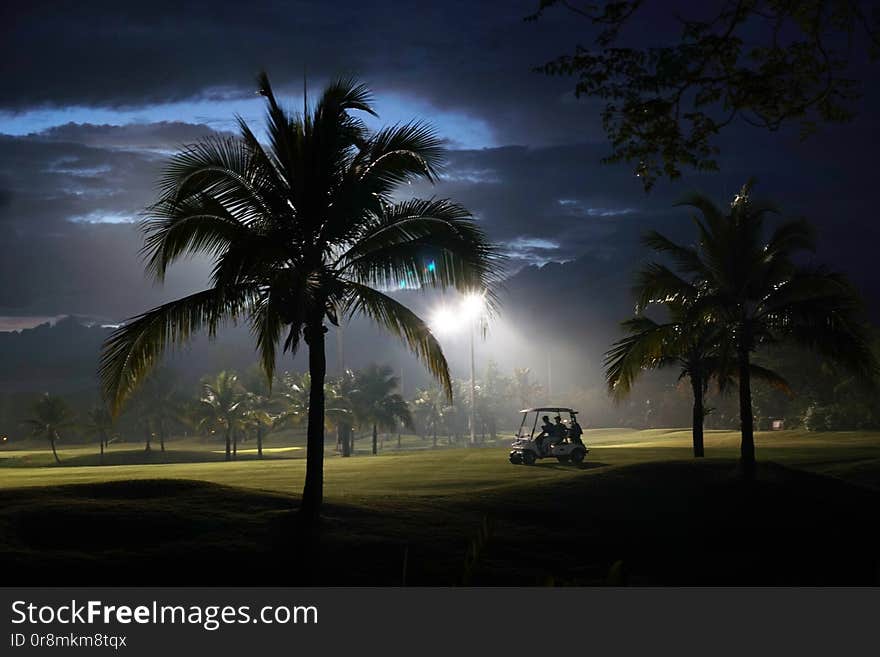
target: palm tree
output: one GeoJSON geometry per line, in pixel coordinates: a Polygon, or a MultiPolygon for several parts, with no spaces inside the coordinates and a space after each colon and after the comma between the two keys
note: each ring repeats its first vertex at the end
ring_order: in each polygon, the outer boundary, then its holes
{"type": "Polygon", "coordinates": [[[337,443],[341,448],[342,457],[348,457],[353,454],[354,442],[354,398],[357,388],[357,379],[354,372],[346,370],[343,374],[328,382],[325,387],[325,394],[327,401],[326,415],[328,419],[337,432],[337,443]]]}
{"type": "Polygon", "coordinates": [[[442,421],[442,413],[447,401],[443,391],[434,385],[418,390],[416,396],[412,402],[413,414],[417,416],[419,425],[423,432],[431,431],[433,448],[437,448],[438,429],[442,421]]]}
{"type": "MultiPolygon", "coordinates": [[[[154,429],[160,444],[160,450],[164,453],[166,440],[173,425],[181,424],[182,401],[176,387],[176,379],[172,372],[166,368],[158,368],[149,375],[140,390],[139,395],[146,424],[154,429]]],[[[148,442],[153,433],[152,430],[148,428],[148,442]]]]}
{"type": "Polygon", "coordinates": [[[243,319],[251,325],[267,380],[273,379],[278,344],[284,352],[296,352],[302,339],[306,343],[311,381],[307,437],[306,476],[299,514],[310,523],[318,519],[323,494],[325,345],[326,321],[337,326],[340,318],[363,314],[405,341],[451,395],[449,371],[440,346],[423,320],[382,290],[450,285],[461,291],[488,291],[490,302],[500,260],[467,210],[448,199],[394,199],[399,185],[421,179],[434,181],[443,158],[442,142],[428,126],[414,121],[371,132],[355,112],[374,113],[368,88],[348,79],[329,84],[315,106],[293,115],[279,106],[266,75],[259,75],[259,92],[267,99],[267,147],[260,143],[248,125],[239,118],[239,137],[211,137],[172,157],[161,180],[161,195],[143,224],[148,271],[161,281],[172,262],[195,253],[206,253],[215,260],[209,289],[160,306],[132,319],[112,334],[105,345],[101,365],[102,383],[115,413],[170,343],[181,343],[203,327],[213,337],[223,320],[243,319]],[[425,265],[428,254],[436,266],[425,265]]]}
{"type": "Polygon", "coordinates": [[[412,427],[412,418],[407,403],[400,394],[392,392],[398,387],[399,379],[393,375],[392,367],[373,364],[355,374],[356,388],[352,395],[353,399],[354,415],[362,425],[370,425],[372,429],[372,454],[376,455],[378,450],[378,429],[393,429],[399,421],[407,427],[412,427]]]}
{"type": "MultiPolygon", "coordinates": [[[[204,380],[202,386],[202,403],[208,417],[216,424],[223,428],[225,439],[225,460],[232,460],[233,452],[232,441],[234,437],[237,443],[236,429],[243,416],[244,406],[244,392],[235,374],[228,371],[222,371],[212,378],[204,380]]],[[[237,453],[237,444],[235,451],[237,453]]]]}
{"type": "Polygon", "coordinates": [[[789,340],[825,356],[868,380],[873,379],[879,368],[871,351],[858,294],[843,276],[820,266],[797,264],[794,257],[801,251],[815,249],[815,238],[810,224],[802,219],[783,221],[765,238],[765,216],[774,209],[770,204],[752,201],[750,181],[735,198],[726,214],[705,197],[697,195],[687,199],[681,204],[696,208],[702,215],[694,218],[699,236],[696,246],[682,246],[653,231],[645,240],[654,249],[671,257],[675,264],[675,270],[661,264],[651,264],[643,271],[639,285],[639,307],[651,302],[685,297],[696,287],[697,294],[692,314],[718,326],[726,340],[725,348],[731,356],[738,381],[741,431],[741,460],[745,474],[752,477],[755,467],[755,455],[751,393],[752,364],[750,355],[761,346],[789,340]]]}
{"type": "Polygon", "coordinates": [[[254,432],[256,436],[258,458],[263,459],[263,439],[275,427],[278,414],[274,412],[277,405],[277,400],[272,398],[270,387],[260,372],[255,372],[251,370],[245,376],[241,384],[244,391],[243,410],[243,419],[242,423],[245,428],[254,432]]]}
{"type": "Polygon", "coordinates": [[[73,412],[62,398],[45,393],[32,405],[32,417],[25,422],[32,427],[33,435],[46,437],[49,441],[56,464],[61,464],[56,447],[56,443],[60,438],[59,431],[73,425],[73,412]]]}
{"type": "Polygon", "coordinates": [[[99,437],[100,451],[100,462],[103,463],[104,459],[105,447],[109,447],[109,438],[112,433],[114,424],[114,418],[104,404],[97,404],[87,412],[87,421],[85,428],[96,433],[99,437]]]}

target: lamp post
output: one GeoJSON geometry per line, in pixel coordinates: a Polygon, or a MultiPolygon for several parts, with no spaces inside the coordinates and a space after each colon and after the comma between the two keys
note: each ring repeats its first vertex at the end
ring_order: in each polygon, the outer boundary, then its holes
{"type": "Polygon", "coordinates": [[[477,325],[481,328],[484,315],[484,298],[482,294],[473,293],[466,296],[462,303],[462,314],[470,324],[470,416],[469,420],[470,428],[470,446],[476,445],[476,390],[475,367],[475,336],[477,325]]]}
{"type": "Polygon", "coordinates": [[[485,319],[485,300],[483,294],[472,293],[465,296],[457,313],[445,308],[439,308],[433,315],[432,325],[438,333],[451,333],[460,328],[463,320],[469,324],[470,360],[470,382],[469,445],[476,445],[476,382],[475,359],[475,335],[478,325],[481,330],[485,319]]]}

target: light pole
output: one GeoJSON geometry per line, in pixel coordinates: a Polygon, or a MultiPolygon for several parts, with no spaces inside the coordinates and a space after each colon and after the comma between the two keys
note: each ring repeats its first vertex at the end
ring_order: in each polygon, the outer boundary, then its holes
{"type": "Polygon", "coordinates": [[[475,334],[477,325],[482,326],[485,308],[484,295],[476,293],[466,295],[462,303],[462,314],[470,324],[470,416],[469,420],[470,428],[470,446],[476,445],[476,390],[475,367],[475,334]]]}
{"type": "Polygon", "coordinates": [[[469,325],[470,355],[470,382],[469,445],[476,445],[476,382],[475,359],[475,334],[478,326],[482,330],[484,326],[485,316],[485,300],[483,294],[471,293],[464,297],[458,312],[454,312],[447,308],[440,308],[435,311],[431,324],[438,333],[450,333],[460,328],[463,320],[469,325]]]}
{"type": "Polygon", "coordinates": [[[475,324],[472,320],[470,334],[470,430],[470,443],[472,446],[476,443],[475,430],[475,423],[476,419],[475,406],[476,397],[475,390],[475,335],[475,324]]]}

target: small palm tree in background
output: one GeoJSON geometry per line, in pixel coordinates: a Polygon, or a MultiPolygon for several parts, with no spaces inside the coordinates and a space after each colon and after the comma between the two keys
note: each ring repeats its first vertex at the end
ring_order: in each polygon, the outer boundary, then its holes
{"type": "Polygon", "coordinates": [[[207,417],[213,424],[222,428],[224,432],[225,442],[225,459],[228,461],[233,459],[233,448],[232,441],[237,434],[235,433],[243,417],[245,394],[234,373],[227,371],[222,371],[214,377],[205,379],[202,384],[202,395],[201,400],[207,417]]]}
{"type": "Polygon", "coordinates": [[[326,322],[336,325],[340,318],[363,314],[405,341],[451,395],[450,375],[441,347],[425,323],[415,314],[383,291],[391,289],[451,286],[463,292],[486,292],[492,301],[499,257],[465,208],[446,199],[396,199],[399,186],[419,179],[434,181],[443,159],[442,142],[428,126],[414,122],[371,131],[355,113],[375,114],[368,88],[346,79],[329,84],[314,107],[305,107],[302,114],[290,114],[279,105],[265,73],[259,77],[259,92],[267,99],[267,143],[265,147],[241,118],[238,137],[213,137],[191,146],[171,159],[161,180],[161,196],[144,223],[147,269],[160,281],[175,260],[197,253],[209,254],[215,262],[209,289],[158,307],[131,320],[111,335],[104,348],[100,370],[104,389],[115,413],[161,356],[167,345],[185,342],[195,331],[205,328],[212,337],[224,320],[244,319],[251,325],[267,381],[273,379],[278,345],[285,352],[296,352],[302,340],[306,343],[311,380],[307,434],[306,475],[299,515],[308,523],[317,521],[323,497],[325,344],[326,322]]]}
{"type": "Polygon", "coordinates": [[[326,414],[330,424],[335,428],[337,435],[337,443],[343,457],[350,457],[354,452],[354,398],[357,388],[357,378],[354,372],[347,369],[343,374],[334,378],[325,385],[325,393],[327,401],[326,414]]]}
{"type": "Polygon", "coordinates": [[[844,277],[821,266],[798,264],[795,259],[799,252],[815,250],[815,237],[810,224],[802,219],[786,220],[766,235],[765,216],[775,210],[772,205],[752,200],[750,181],[741,190],[726,213],[702,196],[692,196],[681,204],[696,208],[701,215],[694,218],[698,232],[698,242],[691,246],[681,246],[655,232],[647,238],[654,249],[669,256],[674,263],[674,269],[655,263],[646,270],[650,274],[641,281],[639,305],[644,306],[653,301],[688,298],[696,288],[691,314],[718,328],[733,362],[732,370],[738,381],[741,430],[741,460],[745,474],[754,475],[755,459],[751,381],[754,368],[750,356],[758,348],[784,341],[791,341],[816,352],[851,370],[868,382],[875,378],[878,366],[871,350],[858,294],[844,277]]]}
{"type": "Polygon", "coordinates": [[[399,381],[389,366],[381,366],[373,364],[356,373],[356,388],[353,394],[354,414],[360,424],[372,427],[372,454],[378,454],[378,429],[391,430],[401,423],[408,428],[412,426],[412,418],[407,403],[400,394],[394,392],[398,387],[399,381]]]}
{"type": "Polygon", "coordinates": [[[100,447],[100,462],[103,463],[104,459],[105,448],[109,448],[109,441],[112,434],[115,422],[112,415],[104,404],[97,404],[87,412],[87,421],[84,428],[98,435],[100,447]]]}
{"type": "Polygon", "coordinates": [[[264,377],[257,372],[249,371],[241,382],[242,389],[244,393],[242,426],[246,431],[253,432],[256,437],[258,459],[263,457],[263,443],[265,436],[275,428],[278,416],[278,400],[271,397],[271,389],[264,377]]]}
{"type": "Polygon", "coordinates": [[[61,431],[74,425],[73,412],[62,398],[45,393],[33,405],[31,409],[31,416],[26,422],[31,428],[34,436],[48,438],[56,464],[61,464],[57,451],[56,444],[60,438],[61,431]]]}
{"type": "Polygon", "coordinates": [[[443,421],[443,410],[447,404],[447,399],[442,390],[435,386],[431,386],[418,390],[412,403],[413,409],[413,414],[418,420],[419,425],[425,433],[430,432],[432,436],[432,447],[437,448],[438,431],[443,421]]]}

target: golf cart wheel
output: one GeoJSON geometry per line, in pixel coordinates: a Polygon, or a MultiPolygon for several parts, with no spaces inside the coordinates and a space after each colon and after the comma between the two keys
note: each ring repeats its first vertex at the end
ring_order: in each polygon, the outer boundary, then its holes
{"type": "Polygon", "coordinates": [[[577,448],[571,452],[570,457],[571,462],[578,464],[583,462],[586,455],[585,450],[581,448],[577,448]]]}
{"type": "Polygon", "coordinates": [[[511,452],[509,456],[510,463],[517,465],[522,464],[523,460],[521,454],[516,452],[511,452]]]}
{"type": "Polygon", "coordinates": [[[557,459],[559,463],[565,463],[569,461],[569,456],[565,455],[567,456],[557,456],[557,459]]]}
{"type": "Polygon", "coordinates": [[[522,457],[524,465],[534,465],[535,461],[536,461],[536,457],[534,453],[530,451],[524,451],[522,457]]]}

